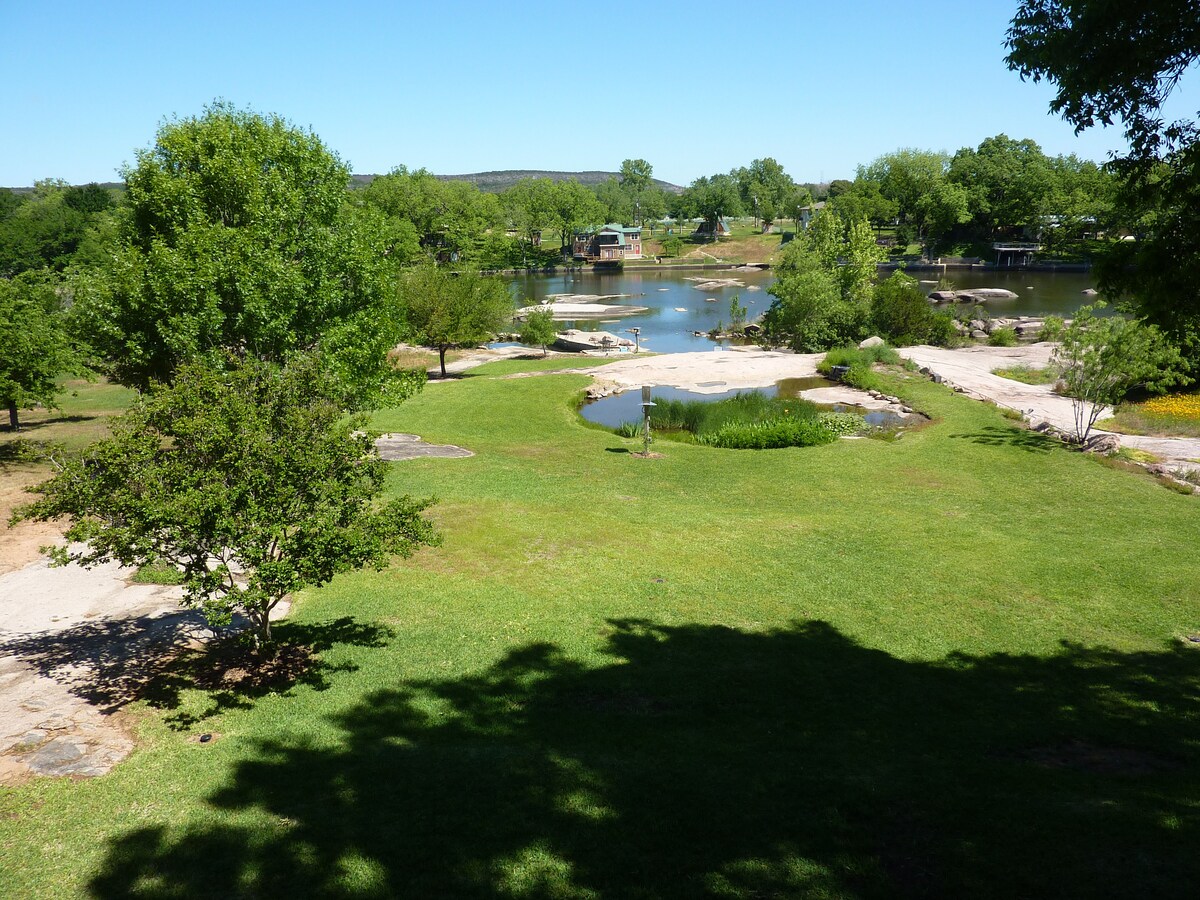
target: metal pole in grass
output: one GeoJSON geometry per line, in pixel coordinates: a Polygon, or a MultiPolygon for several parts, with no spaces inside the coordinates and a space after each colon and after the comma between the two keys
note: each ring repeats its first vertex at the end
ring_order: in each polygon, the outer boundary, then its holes
{"type": "Polygon", "coordinates": [[[651,399],[651,386],[644,385],[642,388],[642,400],[641,405],[643,413],[643,430],[644,454],[648,455],[651,441],[651,427],[650,423],[651,409],[657,405],[651,399]]]}

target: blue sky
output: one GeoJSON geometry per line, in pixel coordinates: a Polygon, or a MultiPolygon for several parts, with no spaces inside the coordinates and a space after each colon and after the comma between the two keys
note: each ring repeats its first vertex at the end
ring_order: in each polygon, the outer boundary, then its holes
{"type": "Polygon", "coordinates": [[[1124,145],[1118,129],[1095,130],[1080,137],[1048,110],[1051,87],[1024,83],[1003,65],[1003,39],[1016,0],[784,2],[591,0],[587,2],[308,2],[99,3],[9,0],[0,5],[0,115],[7,131],[0,148],[0,184],[14,187],[52,176],[75,182],[117,180],[119,167],[148,145],[164,118],[195,115],[218,97],[310,127],[358,173],[384,172],[401,163],[447,174],[506,168],[616,169],[627,156],[648,159],[659,177],[679,184],[772,155],[800,182],[853,176],[855,167],[902,146],[954,151],[997,133],[1036,139],[1049,154],[1072,153],[1099,161],[1124,145]]]}

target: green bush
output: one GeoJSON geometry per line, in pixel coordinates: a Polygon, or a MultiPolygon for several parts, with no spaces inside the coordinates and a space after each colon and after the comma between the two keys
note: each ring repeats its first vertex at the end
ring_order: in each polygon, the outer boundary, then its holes
{"type": "Polygon", "coordinates": [[[731,422],[710,433],[697,436],[697,443],[727,449],[778,449],[788,447],[812,446],[831,442],[837,438],[834,432],[818,420],[792,419],[777,419],[758,423],[748,424],[731,422]]]}
{"type": "Polygon", "coordinates": [[[1005,347],[1010,347],[1017,346],[1019,342],[1017,335],[1014,329],[1005,327],[996,329],[989,335],[987,342],[988,346],[1005,347]]]}
{"type": "MultiPolygon", "coordinates": [[[[862,431],[865,425],[861,417],[848,413],[835,413],[821,410],[817,405],[799,398],[773,398],[755,390],[717,401],[657,400],[651,411],[651,428],[671,439],[730,449],[769,449],[827,443],[840,435],[862,431]]],[[[625,422],[616,429],[619,435],[630,438],[641,437],[641,422],[625,422]]]]}
{"type": "Polygon", "coordinates": [[[841,297],[837,280],[830,272],[810,269],[796,272],[783,272],[769,291],[775,298],[762,320],[764,336],[772,345],[785,345],[798,352],[819,352],[845,343],[860,341],[867,333],[867,310],[864,305],[846,300],[841,297]]]}
{"type": "Polygon", "coordinates": [[[682,251],[683,243],[682,239],[676,236],[672,236],[665,239],[662,243],[663,251],[663,255],[667,257],[678,257],[682,251]]]}
{"type": "Polygon", "coordinates": [[[1052,315],[1045,317],[1043,326],[1039,331],[1037,336],[1039,341],[1056,341],[1060,340],[1065,326],[1064,318],[1052,315]]]}
{"type": "Polygon", "coordinates": [[[877,364],[897,365],[901,363],[901,359],[894,349],[886,345],[867,348],[860,348],[855,346],[836,348],[827,352],[825,357],[817,366],[819,372],[825,375],[830,375],[834,366],[847,366],[849,371],[842,376],[842,382],[864,390],[879,389],[881,384],[872,367],[877,364]]]}
{"type": "Polygon", "coordinates": [[[917,280],[897,271],[885,281],[876,286],[871,303],[870,319],[875,331],[894,345],[932,344],[943,346],[955,336],[951,314],[933,309],[917,280]]]}

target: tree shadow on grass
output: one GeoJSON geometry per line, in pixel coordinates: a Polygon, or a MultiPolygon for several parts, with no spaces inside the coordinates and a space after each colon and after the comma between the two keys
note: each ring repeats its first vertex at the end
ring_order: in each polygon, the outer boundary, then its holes
{"type": "Polygon", "coordinates": [[[264,739],[234,766],[201,823],[134,829],[114,838],[90,887],[96,896],[278,896],[597,897],[1192,896],[1200,811],[1200,653],[1182,646],[1131,654],[1066,645],[1050,656],[956,656],[936,662],[908,661],[862,646],[820,621],[755,634],[718,626],[667,626],[627,619],[610,623],[607,664],[587,666],[548,644],[527,645],[477,675],[375,691],[333,719],[343,738],[333,747],[264,739]]]}
{"type": "Polygon", "coordinates": [[[1057,447],[1062,448],[1062,442],[1037,432],[1022,428],[999,426],[986,426],[973,433],[951,434],[950,438],[970,440],[975,443],[990,446],[1012,447],[1035,453],[1048,453],[1057,447]]]}
{"type": "Polygon", "coordinates": [[[248,707],[268,693],[283,693],[300,683],[323,691],[334,673],[357,670],[352,663],[330,664],[319,655],[338,644],[381,648],[394,633],[386,626],[358,622],[351,617],[311,624],[279,623],[274,626],[276,642],[269,650],[258,650],[246,642],[235,626],[213,637],[198,613],[180,612],[157,616],[142,616],[83,623],[60,631],[0,639],[0,655],[12,655],[42,675],[67,686],[72,694],[110,714],[134,701],[144,700],[156,708],[174,711],[166,720],[173,728],[184,729],[227,709],[248,707]],[[182,709],[184,692],[200,690],[205,708],[199,712],[182,709]]]}

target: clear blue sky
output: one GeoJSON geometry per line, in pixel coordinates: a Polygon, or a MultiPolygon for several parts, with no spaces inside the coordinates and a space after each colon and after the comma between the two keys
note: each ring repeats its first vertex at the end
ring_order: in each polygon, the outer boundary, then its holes
{"type": "Polygon", "coordinates": [[[901,146],[953,151],[997,133],[1036,139],[1049,154],[1073,153],[1100,161],[1124,144],[1117,128],[1077,136],[1048,110],[1051,88],[1023,82],[1003,65],[1004,34],[1016,0],[784,2],[664,2],[629,0],[577,2],[287,2],[6,2],[0,3],[0,116],[6,131],[0,150],[0,185],[19,186],[50,176],[76,183],[113,180],[168,116],[193,116],[218,97],[310,127],[358,173],[382,173],[401,163],[447,174],[506,168],[616,169],[624,157],[646,158],[657,176],[680,184],[769,155],[801,182],[853,176],[856,166],[901,146]]]}

